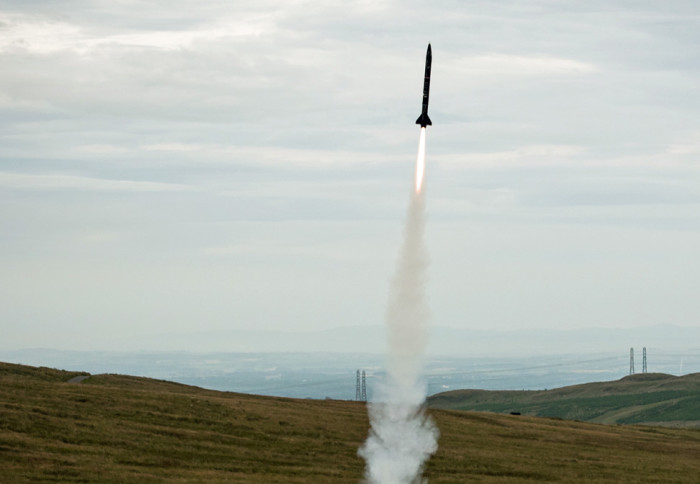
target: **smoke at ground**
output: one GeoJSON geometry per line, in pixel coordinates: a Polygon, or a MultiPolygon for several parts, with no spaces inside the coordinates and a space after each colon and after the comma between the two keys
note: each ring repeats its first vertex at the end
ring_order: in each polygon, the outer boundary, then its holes
{"type": "Polygon", "coordinates": [[[425,192],[422,181],[425,158],[425,127],[421,131],[416,173],[416,188],[411,197],[405,228],[403,244],[395,276],[391,284],[386,320],[388,331],[387,378],[375,388],[376,397],[369,407],[371,428],[369,437],[358,453],[367,461],[365,480],[371,484],[405,484],[421,482],[424,463],[437,449],[438,430],[423,408],[426,392],[425,384],[421,379],[423,357],[428,338],[429,311],[427,307],[425,290],[429,260],[424,240],[425,230],[425,192]]]}

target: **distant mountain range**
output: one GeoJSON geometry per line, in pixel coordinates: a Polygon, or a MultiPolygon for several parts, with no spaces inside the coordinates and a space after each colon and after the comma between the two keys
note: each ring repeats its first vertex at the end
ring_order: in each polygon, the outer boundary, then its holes
{"type": "MultiPolygon", "coordinates": [[[[506,356],[572,354],[588,354],[608,352],[628,353],[630,347],[635,347],[641,363],[641,352],[643,347],[666,351],[700,349],[700,327],[684,327],[669,325],[657,325],[630,329],[608,328],[600,327],[568,330],[540,329],[505,331],[435,327],[431,330],[427,352],[428,356],[506,356]]],[[[356,326],[304,332],[253,330],[240,330],[159,334],[147,339],[142,347],[131,347],[123,349],[253,352],[290,352],[385,353],[385,331],[383,326],[356,326]]]]}

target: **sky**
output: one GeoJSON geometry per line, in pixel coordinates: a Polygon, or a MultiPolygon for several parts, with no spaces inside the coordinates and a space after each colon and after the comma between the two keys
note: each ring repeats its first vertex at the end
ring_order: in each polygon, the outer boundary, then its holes
{"type": "Polygon", "coordinates": [[[427,152],[427,242],[431,260],[428,292],[433,326],[493,330],[628,328],[656,325],[697,326],[700,311],[700,75],[700,4],[694,1],[372,1],[258,0],[253,1],[5,0],[0,9],[0,348],[118,349],[135,343],[144,348],[163,335],[247,330],[304,331],[382,324],[411,187],[418,139],[425,50],[431,41],[433,57],[427,152]]]}

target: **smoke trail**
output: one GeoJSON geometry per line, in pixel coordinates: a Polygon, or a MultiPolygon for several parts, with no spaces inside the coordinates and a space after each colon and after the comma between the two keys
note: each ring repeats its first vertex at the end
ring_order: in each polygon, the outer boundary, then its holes
{"type": "Polygon", "coordinates": [[[421,482],[422,471],[425,462],[437,449],[438,430],[423,409],[426,389],[420,378],[423,357],[428,335],[428,311],[425,293],[428,263],[428,255],[424,241],[425,219],[425,194],[423,188],[425,165],[425,128],[422,128],[416,167],[415,190],[412,194],[406,220],[403,245],[394,278],[391,285],[386,319],[388,338],[387,380],[377,389],[378,397],[369,408],[371,428],[369,437],[358,452],[367,462],[365,476],[369,484],[408,484],[421,482]]]}

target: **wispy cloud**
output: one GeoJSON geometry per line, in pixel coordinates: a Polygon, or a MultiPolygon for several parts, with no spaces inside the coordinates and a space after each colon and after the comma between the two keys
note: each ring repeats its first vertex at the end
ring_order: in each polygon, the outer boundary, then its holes
{"type": "Polygon", "coordinates": [[[501,167],[526,164],[530,166],[561,165],[570,163],[585,151],[583,147],[570,145],[529,145],[511,150],[489,152],[442,155],[434,156],[431,161],[449,168],[470,167],[501,167]]]}
{"type": "Polygon", "coordinates": [[[223,19],[202,25],[195,29],[165,30],[144,30],[135,32],[131,28],[129,33],[111,32],[100,33],[65,21],[48,18],[38,18],[26,15],[12,15],[0,12],[0,27],[3,34],[0,38],[0,52],[18,50],[40,55],[68,51],[87,54],[101,47],[118,46],[149,48],[164,50],[175,50],[191,48],[198,42],[213,42],[223,38],[246,37],[256,37],[273,32],[275,27],[270,16],[244,15],[233,20],[223,19]]]}
{"type": "Polygon", "coordinates": [[[187,191],[195,189],[187,185],[145,181],[107,179],[58,174],[35,174],[0,172],[0,186],[12,189],[43,190],[66,190],[99,191],[146,192],[160,192],[187,191]]]}
{"type": "Polygon", "coordinates": [[[671,144],[668,148],[668,153],[675,155],[687,155],[700,153],[700,131],[697,131],[671,144]]]}
{"type": "Polygon", "coordinates": [[[252,163],[259,165],[275,165],[305,167],[311,167],[334,166],[338,167],[358,164],[379,163],[384,163],[407,160],[405,155],[380,154],[376,153],[365,153],[354,151],[311,149],[281,148],[266,146],[260,147],[215,145],[176,143],[160,143],[151,145],[145,145],[141,147],[144,151],[178,154],[196,154],[200,163],[227,163],[231,164],[252,163]]]}
{"type": "Polygon", "coordinates": [[[522,76],[533,77],[549,75],[573,75],[594,73],[599,69],[593,64],[574,59],[535,55],[511,55],[500,53],[492,53],[490,54],[464,57],[453,54],[445,56],[444,65],[441,69],[447,72],[442,77],[459,76],[465,74],[472,76],[485,76],[489,77],[498,76],[522,76]]]}

